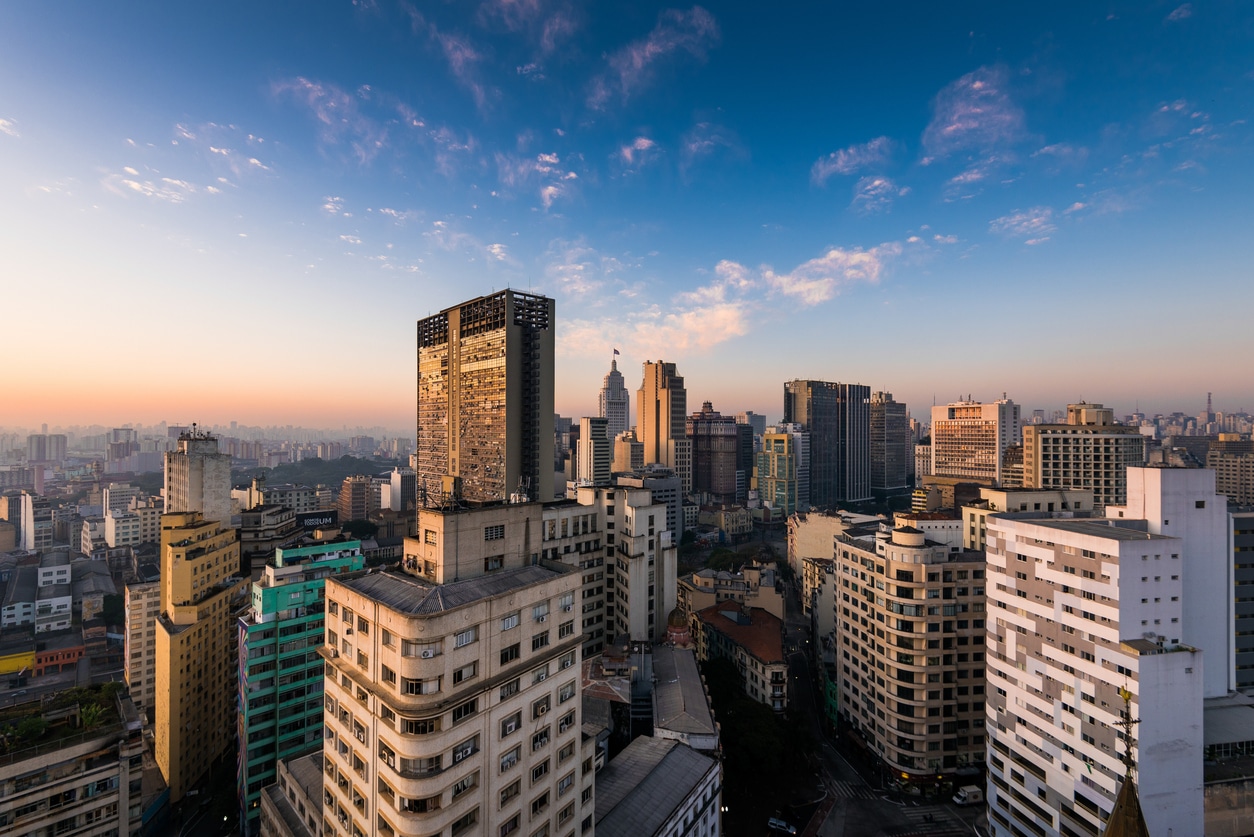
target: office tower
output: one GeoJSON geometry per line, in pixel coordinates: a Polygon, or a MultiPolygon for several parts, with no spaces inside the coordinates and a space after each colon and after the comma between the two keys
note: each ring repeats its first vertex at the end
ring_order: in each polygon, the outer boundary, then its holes
{"type": "Polygon", "coordinates": [[[988,816],[992,834],[998,837],[1028,833],[1050,837],[1104,834],[1125,772],[1118,724],[1124,705],[1120,690],[1130,693],[1133,717],[1140,718],[1133,750],[1145,819],[1151,834],[1203,834],[1203,652],[1179,641],[1191,629],[1182,623],[1190,568],[1182,539],[1149,532],[1146,520],[1118,519],[1072,520],[1008,513],[987,516],[988,606],[987,651],[988,816]]]}
{"type": "Polygon", "coordinates": [[[799,497],[801,492],[799,480],[799,442],[804,432],[797,433],[781,432],[768,432],[763,435],[762,450],[757,456],[755,483],[761,502],[770,508],[775,509],[785,516],[789,516],[798,511],[808,511],[808,504],[804,507],[800,504],[799,497]]]}
{"type": "Polygon", "coordinates": [[[767,420],[765,415],[755,413],[752,411],[747,411],[736,414],[736,420],[738,424],[743,424],[751,426],[754,435],[761,436],[767,432],[767,420]]]}
{"type": "Polygon", "coordinates": [[[959,769],[978,767],[985,757],[984,706],[985,563],[983,554],[932,541],[914,526],[896,526],[890,533],[857,539],[846,534],[835,535],[835,578],[831,597],[818,606],[837,608],[835,631],[838,660],[849,667],[840,680],[839,712],[880,757],[886,770],[906,784],[928,787],[942,780],[958,784],[959,769]]]}
{"type": "MultiPolygon", "coordinates": [[[[361,572],[328,578],[326,640],[324,836],[369,835],[550,833],[561,834],[592,826],[594,738],[582,736],[578,656],[582,639],[571,616],[580,580],[578,569],[537,559],[536,564],[514,561],[499,571],[438,585],[404,571],[361,572]]],[[[504,540],[511,543],[521,533],[509,532],[504,540]]]]}
{"type": "Polygon", "coordinates": [[[1254,505],[1254,443],[1248,439],[1242,439],[1236,433],[1222,433],[1217,440],[1209,445],[1205,459],[1205,466],[1216,472],[1216,490],[1228,497],[1230,501],[1239,505],[1254,505]]]}
{"type": "Polygon", "coordinates": [[[634,431],[628,430],[615,437],[612,464],[612,473],[639,472],[644,466],[644,447],[637,439],[634,431]]]}
{"type": "Polygon", "coordinates": [[[683,377],[678,375],[674,363],[659,362],[646,362],[643,366],[643,381],[638,393],[637,420],[636,434],[644,448],[644,460],[646,464],[661,464],[674,471],[681,481],[682,490],[685,495],[692,492],[691,445],[686,435],[687,403],[683,377]]]}
{"type": "Polygon", "coordinates": [[[27,437],[27,448],[26,459],[28,463],[43,462],[48,461],[48,442],[46,434],[32,434],[27,437]]]}
{"type": "Polygon", "coordinates": [[[685,433],[691,446],[693,492],[707,494],[714,503],[735,503],[737,493],[737,467],[739,463],[739,434],[735,420],[731,415],[724,416],[712,408],[711,402],[705,401],[700,412],[693,413],[686,420],[685,433]]]}
{"type": "Polygon", "coordinates": [[[608,423],[608,438],[615,439],[622,433],[630,429],[630,395],[625,386],[623,375],[617,369],[617,359],[612,359],[611,369],[604,378],[602,387],[599,393],[599,416],[606,419],[608,423]]]}
{"type": "Polygon", "coordinates": [[[137,581],[126,584],[124,602],[125,624],[124,657],[124,677],[132,699],[137,709],[146,714],[151,721],[155,716],[155,664],[156,624],[161,612],[161,591],[159,581],[137,581]]]}
{"type": "Polygon", "coordinates": [[[784,384],[784,423],[802,424],[810,436],[810,502],[813,507],[829,507],[842,503],[870,499],[870,388],[864,385],[835,383],[812,380],[794,380],[784,384]]]}
{"type": "Polygon", "coordinates": [[[264,567],[260,580],[251,583],[251,608],[237,620],[240,655],[246,660],[238,672],[238,797],[241,802],[241,833],[254,835],[258,830],[262,788],[276,781],[276,761],[309,752],[322,747],[323,707],[317,697],[323,689],[324,661],[315,651],[323,644],[325,608],[324,596],[325,578],[359,570],[365,565],[359,540],[341,539],[307,546],[275,549],[273,560],[264,567]]]}
{"type": "Polygon", "coordinates": [[[239,578],[240,554],[236,531],[195,511],[169,513],[162,516],[160,586],[160,615],[156,623],[155,666],[155,758],[170,789],[170,801],[175,804],[214,767],[234,743],[238,646],[234,614],[247,601],[247,580],[239,578]]]}
{"type": "Polygon", "coordinates": [[[370,514],[379,509],[379,493],[371,477],[366,475],[353,475],[343,479],[336,504],[340,520],[343,524],[349,521],[366,520],[370,514]]]}
{"type": "Polygon", "coordinates": [[[231,524],[231,506],[230,455],[218,452],[218,438],[198,430],[194,424],[192,430],[179,436],[176,450],[165,453],[165,477],[164,490],[165,508],[167,512],[200,512],[206,521],[219,522],[225,527],[231,524]]]}
{"type": "Polygon", "coordinates": [[[79,729],[69,732],[70,710],[55,703],[44,704],[32,697],[18,707],[21,717],[6,716],[6,750],[0,771],[0,830],[7,835],[126,835],[146,833],[143,818],[147,801],[142,796],[144,748],[141,721],[131,700],[112,683],[79,687],[73,724],[79,729]]]}
{"type": "Polygon", "coordinates": [[[647,487],[620,486],[579,492],[580,505],[597,505],[604,515],[606,536],[606,572],[607,632],[612,628],[611,639],[624,636],[637,641],[661,641],[665,636],[667,617],[676,604],[678,539],[668,527],[666,502],[647,487]]]}
{"type": "Polygon", "coordinates": [[[873,492],[884,494],[905,491],[910,485],[908,474],[912,452],[909,424],[905,405],[894,401],[891,393],[876,392],[871,394],[870,409],[870,453],[871,469],[870,486],[873,492]]]}
{"type": "Polygon", "coordinates": [[[737,435],[736,446],[736,495],[735,502],[743,504],[747,501],[748,491],[751,486],[756,459],[755,434],[752,426],[748,424],[737,422],[735,426],[737,435]]]}
{"type": "Polygon", "coordinates": [[[1023,429],[1023,472],[1024,488],[1092,489],[1098,512],[1108,505],[1124,503],[1127,494],[1126,469],[1145,463],[1145,440],[1137,427],[1115,424],[1112,410],[1101,405],[1082,403],[1068,405],[1066,424],[1029,425],[1023,429]]]}
{"type": "Polygon", "coordinates": [[[1020,406],[1004,397],[990,404],[969,400],[931,407],[931,476],[958,479],[990,486],[998,485],[1002,477],[1003,458],[1008,447],[1020,444],[1020,406]]]}
{"type": "Polygon", "coordinates": [[[611,443],[608,434],[609,420],[603,417],[581,417],[580,422],[580,430],[576,453],[575,481],[580,484],[603,485],[609,483],[611,471],[611,443]]]}
{"type": "Polygon", "coordinates": [[[519,493],[538,501],[553,499],[554,424],[553,401],[554,375],[554,300],[509,289],[457,305],[418,322],[418,422],[417,465],[419,505],[438,507],[455,502],[481,503],[503,501],[519,493]]]}

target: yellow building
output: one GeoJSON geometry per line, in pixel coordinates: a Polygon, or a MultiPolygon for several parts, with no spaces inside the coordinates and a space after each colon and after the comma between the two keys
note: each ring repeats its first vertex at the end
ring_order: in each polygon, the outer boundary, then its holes
{"type": "Polygon", "coordinates": [[[239,578],[240,552],[236,532],[215,521],[206,521],[198,511],[162,515],[160,595],[161,612],[156,624],[155,680],[155,758],[169,786],[171,803],[180,800],[234,742],[236,681],[235,660],[237,641],[234,613],[247,602],[247,579],[239,578]]]}

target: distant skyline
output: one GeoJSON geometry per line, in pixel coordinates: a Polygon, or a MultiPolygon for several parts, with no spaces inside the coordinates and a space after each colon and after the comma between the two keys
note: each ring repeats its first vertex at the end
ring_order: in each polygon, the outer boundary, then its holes
{"type": "Polygon", "coordinates": [[[565,0],[501,0],[448,4],[348,0],[321,4],[0,4],[0,325],[9,354],[0,377],[0,426],[155,421],[409,428],[414,424],[415,322],[430,313],[510,285],[555,297],[558,327],[556,412],[591,415],[614,348],[633,400],[644,360],[676,362],[694,405],[780,416],[784,380],[816,377],[890,391],[922,419],[933,402],[1009,396],[1029,410],[1085,399],[1128,411],[1198,413],[1212,390],[1217,409],[1254,410],[1249,319],[1254,179],[1254,8],[1238,3],[1054,4],[1026,13],[1003,4],[808,5],[765,13],[755,4],[578,4],[565,0]]]}

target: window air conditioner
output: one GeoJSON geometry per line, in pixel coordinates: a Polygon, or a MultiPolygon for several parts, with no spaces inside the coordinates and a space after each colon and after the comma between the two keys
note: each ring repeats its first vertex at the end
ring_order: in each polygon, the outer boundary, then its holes
{"type": "Polygon", "coordinates": [[[434,650],[427,649],[421,652],[421,657],[424,659],[429,659],[434,658],[435,654],[434,650]]]}

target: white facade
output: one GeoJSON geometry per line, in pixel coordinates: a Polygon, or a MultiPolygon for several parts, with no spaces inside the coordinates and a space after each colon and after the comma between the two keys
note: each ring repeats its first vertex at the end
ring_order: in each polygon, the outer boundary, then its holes
{"type": "Polygon", "coordinates": [[[109,511],[106,515],[104,523],[104,538],[107,545],[114,548],[129,545],[133,546],[142,543],[142,528],[140,514],[130,511],[109,511]]]}
{"type": "Polygon", "coordinates": [[[230,470],[230,455],[218,452],[218,441],[215,437],[193,433],[179,438],[177,451],[165,453],[165,479],[164,496],[166,512],[181,512],[200,511],[206,521],[219,522],[225,527],[230,525],[232,512],[230,470]]]}
{"type": "Polygon", "coordinates": [[[608,419],[596,417],[581,417],[580,422],[580,433],[576,453],[575,481],[583,484],[602,485],[609,483],[611,470],[611,438],[608,434],[608,419]]]}
{"type": "Polygon", "coordinates": [[[1031,832],[1039,835],[1100,834],[1124,776],[1123,749],[1117,726],[1123,707],[1119,688],[1131,692],[1131,712],[1142,720],[1135,732],[1139,790],[1151,834],[1202,835],[1202,652],[1180,644],[1184,565],[1182,540],[1146,532],[1145,522],[1046,519],[997,514],[987,518],[988,627],[987,646],[987,713],[990,827],[995,837],[1031,832]]]}
{"type": "Polygon", "coordinates": [[[1147,520],[1149,532],[1181,538],[1184,567],[1182,630],[1175,634],[1182,643],[1204,650],[1207,658],[1205,697],[1221,697],[1236,688],[1233,581],[1233,566],[1226,498],[1215,493],[1215,472],[1207,469],[1160,468],[1127,468],[1128,501],[1126,506],[1106,508],[1108,517],[1147,520]]]}

